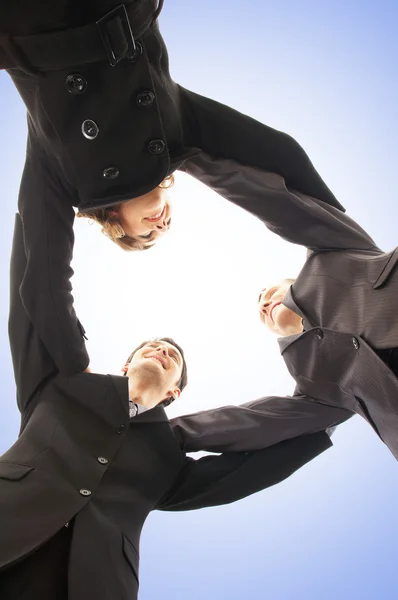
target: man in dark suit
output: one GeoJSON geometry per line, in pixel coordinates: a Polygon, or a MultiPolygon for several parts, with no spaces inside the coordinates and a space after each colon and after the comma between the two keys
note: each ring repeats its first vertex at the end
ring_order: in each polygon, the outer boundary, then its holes
{"type": "Polygon", "coordinates": [[[174,420],[173,425],[187,451],[205,448],[211,451],[238,450],[244,446],[251,449],[302,434],[317,431],[336,424],[356,413],[366,419],[398,460],[398,249],[384,253],[360,226],[344,213],[318,199],[290,189],[281,175],[252,168],[241,169],[234,161],[213,167],[211,157],[202,156],[201,161],[187,166],[188,172],[199,169],[214,190],[259,218],[269,229],[288,241],[306,246],[309,250],[306,263],[295,281],[287,280],[263,290],[259,299],[260,316],[269,329],[282,336],[278,341],[283,358],[297,385],[292,397],[269,397],[238,407],[227,407],[174,420]],[[237,182],[232,194],[227,182],[232,172],[237,182]]]}
{"type": "MultiPolygon", "coordinates": [[[[127,0],[122,6],[114,0],[17,0],[0,4],[0,68],[7,69],[28,109],[28,148],[19,201],[28,260],[21,290],[25,307],[44,344],[48,348],[59,371],[65,374],[75,374],[82,360],[89,361],[83,338],[84,330],[74,312],[70,281],[74,239],[73,234],[74,206],[84,213],[99,209],[116,211],[122,202],[129,202],[152,191],[190,158],[194,161],[204,152],[212,155],[214,163],[221,166],[229,158],[235,159],[243,170],[246,164],[281,174],[294,188],[317,197],[333,206],[342,207],[317,173],[305,152],[294,139],[228,107],[185,89],[171,79],[167,50],[156,20],[164,2],[153,0],[127,0]]],[[[151,223],[151,236],[158,229],[167,230],[156,220],[151,223]]],[[[231,178],[230,187],[235,186],[235,179],[231,178]]],[[[105,220],[115,219],[111,214],[105,220]]]]}
{"type": "Polygon", "coordinates": [[[11,292],[9,332],[17,389],[17,399],[22,419],[19,439],[0,459],[0,600],[82,600],[89,597],[98,600],[133,600],[137,594],[140,532],[148,513],[153,510],[187,510],[231,502],[281,481],[332,444],[326,432],[291,440],[258,452],[205,457],[197,461],[186,457],[175,436],[162,404],[178,397],[186,382],[186,367],[182,350],[169,338],[143,343],[129,358],[124,368],[126,376],[101,375],[82,372],[72,376],[61,375],[29,318],[21,301],[20,285],[26,269],[26,258],[21,221],[17,214],[11,264],[11,292]]]}

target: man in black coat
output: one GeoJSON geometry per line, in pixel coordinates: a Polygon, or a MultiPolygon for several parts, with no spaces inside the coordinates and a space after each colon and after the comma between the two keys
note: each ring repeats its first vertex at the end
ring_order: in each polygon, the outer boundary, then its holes
{"type": "MultiPolygon", "coordinates": [[[[30,320],[21,300],[19,288],[26,269],[26,260],[21,219],[17,214],[11,265],[11,292],[9,332],[17,389],[17,398],[22,420],[19,439],[0,459],[0,600],[82,600],[88,598],[99,600],[132,600],[137,596],[140,531],[147,516],[151,510],[188,510],[231,502],[281,481],[332,445],[326,432],[291,440],[259,452],[205,457],[197,461],[186,457],[175,436],[162,404],[178,397],[187,379],[182,350],[171,340],[164,339],[142,344],[127,361],[124,377],[86,373],[67,376],[61,374],[30,320]]],[[[82,360],[80,371],[86,366],[82,360]]]]}
{"type": "Polygon", "coordinates": [[[216,452],[257,448],[299,435],[322,430],[345,420],[354,414],[359,414],[366,420],[398,461],[398,248],[386,252],[379,248],[369,234],[345,213],[315,198],[291,189],[280,175],[249,167],[242,170],[236,163],[225,161],[223,168],[212,164],[212,157],[202,155],[201,159],[186,166],[188,172],[205,177],[209,186],[221,195],[259,218],[269,229],[289,242],[303,245],[308,249],[307,259],[296,280],[286,280],[264,288],[259,299],[259,308],[262,320],[270,330],[281,336],[278,341],[281,354],[296,385],[293,396],[263,398],[241,406],[225,407],[173,420],[173,426],[187,452],[203,448],[216,452]],[[236,171],[236,184],[233,192],[228,185],[231,171],[236,171]]]}
{"type": "MultiPolygon", "coordinates": [[[[83,337],[84,331],[74,312],[70,286],[73,233],[74,207],[85,213],[118,205],[151,192],[189,158],[194,162],[205,152],[212,156],[213,164],[222,166],[227,158],[235,159],[242,169],[251,165],[263,170],[281,174],[294,189],[310,194],[331,205],[342,208],[315,170],[307,155],[295,140],[223,105],[185,89],[171,79],[166,48],[158,27],[157,17],[164,3],[153,0],[129,0],[123,6],[112,0],[66,0],[54,2],[47,0],[20,0],[0,5],[0,68],[7,69],[28,109],[28,149],[19,202],[28,261],[21,289],[24,305],[36,329],[60,371],[65,374],[75,374],[83,359],[89,363],[83,337]],[[33,281],[39,294],[33,293],[33,281]]],[[[235,175],[231,173],[230,188],[236,185],[235,175]]]]}

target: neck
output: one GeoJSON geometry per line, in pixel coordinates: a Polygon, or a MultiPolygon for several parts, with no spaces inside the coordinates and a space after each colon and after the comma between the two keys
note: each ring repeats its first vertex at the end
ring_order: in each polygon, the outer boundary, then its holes
{"type": "Polygon", "coordinates": [[[144,406],[148,409],[154,408],[156,406],[160,403],[162,399],[159,394],[159,391],[150,387],[147,383],[144,385],[140,384],[135,381],[133,381],[129,377],[129,399],[135,403],[144,406]]]}
{"type": "Polygon", "coordinates": [[[303,323],[301,315],[297,315],[296,314],[297,318],[294,323],[293,322],[290,328],[289,327],[290,331],[285,335],[291,335],[298,334],[303,332],[303,323]]]}
{"type": "Polygon", "coordinates": [[[302,317],[297,313],[291,309],[286,307],[286,314],[288,315],[288,319],[286,319],[283,325],[281,332],[283,337],[297,334],[302,333],[303,329],[303,324],[302,317]]]}

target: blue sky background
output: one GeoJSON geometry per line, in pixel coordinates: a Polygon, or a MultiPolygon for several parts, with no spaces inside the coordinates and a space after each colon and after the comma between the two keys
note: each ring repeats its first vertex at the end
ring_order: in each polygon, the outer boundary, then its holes
{"type": "MultiPolygon", "coordinates": [[[[347,211],[387,250],[397,246],[398,217],[396,183],[398,153],[397,2],[287,0],[281,4],[248,0],[243,4],[230,0],[166,1],[159,23],[169,50],[172,76],[185,87],[216,99],[296,137],[347,211]]],[[[358,417],[343,425],[334,435],[334,447],[284,483],[231,506],[179,514],[156,513],[149,517],[142,536],[140,600],[225,600],[258,599],[281,600],[395,600],[398,594],[396,558],[398,531],[397,503],[398,491],[396,462],[370,428],[358,417]]],[[[250,307],[262,280],[293,265],[296,273],[305,258],[302,249],[280,242],[242,212],[182,178],[176,187],[176,230],[162,246],[141,257],[122,255],[92,228],[77,224],[74,286],[78,311],[89,334],[89,348],[95,370],[115,372],[137,336],[167,332],[183,343],[191,360],[191,383],[179,405],[170,409],[170,416],[217,405],[244,402],[261,395],[289,393],[292,388],[273,341],[269,347],[250,307]],[[98,328],[97,322],[106,307],[116,302],[121,321],[98,328]],[[180,291],[160,310],[156,292],[160,290],[162,303],[177,281],[180,291]],[[170,259],[171,272],[153,274],[161,256],[170,259]],[[181,243],[190,262],[182,285],[181,243]],[[116,265],[129,275],[122,283],[113,275],[116,265]],[[248,361],[247,342],[256,348],[256,358],[248,361]],[[223,238],[223,245],[210,240],[214,228],[223,238]],[[228,360],[221,365],[217,356],[221,346],[228,360]],[[130,292],[120,299],[120,284],[130,292]]],[[[8,266],[13,219],[24,156],[26,133],[24,108],[8,77],[0,72],[0,150],[3,234],[1,242],[0,361],[2,387],[1,452],[14,442],[19,424],[7,338],[8,266]]]]}

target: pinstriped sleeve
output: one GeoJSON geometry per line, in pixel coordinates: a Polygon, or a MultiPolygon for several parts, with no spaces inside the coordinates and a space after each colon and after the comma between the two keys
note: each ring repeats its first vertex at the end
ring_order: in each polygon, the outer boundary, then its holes
{"type": "Polygon", "coordinates": [[[311,250],[330,249],[354,249],[373,252],[380,252],[372,238],[352,219],[342,211],[320,200],[288,188],[284,179],[281,175],[238,163],[229,159],[219,159],[202,153],[185,163],[185,171],[200,180],[229,201],[245,210],[262,221],[270,230],[289,242],[305,246],[311,250]]]}

